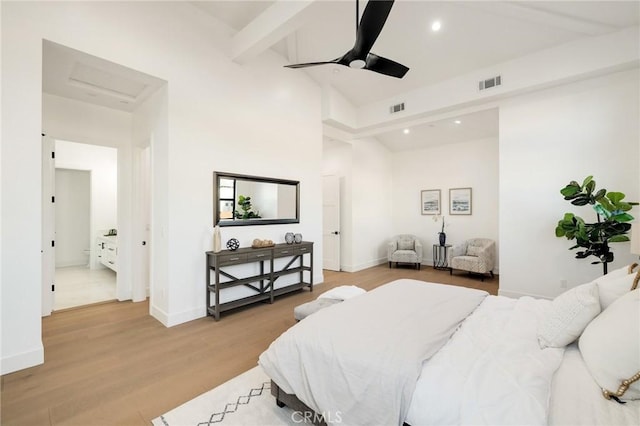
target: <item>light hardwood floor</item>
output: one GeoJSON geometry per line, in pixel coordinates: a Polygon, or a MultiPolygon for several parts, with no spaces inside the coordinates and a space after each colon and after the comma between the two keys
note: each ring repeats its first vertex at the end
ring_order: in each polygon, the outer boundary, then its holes
{"type": "Polygon", "coordinates": [[[84,425],[149,425],[152,419],[207,391],[256,365],[258,357],[275,338],[295,323],[292,312],[295,306],[313,299],[322,292],[340,285],[357,285],[368,290],[398,278],[410,278],[480,288],[497,295],[498,278],[481,280],[458,272],[451,277],[448,272],[425,267],[420,271],[404,268],[392,269],[383,265],[355,273],[324,271],[325,282],[315,288],[314,292],[303,291],[277,299],[275,303],[256,305],[224,314],[219,322],[207,317],[167,329],[148,314],[149,303],[116,302],[59,312],[43,319],[43,340],[45,351],[45,364],[2,376],[0,424],[5,425],[84,425]]]}

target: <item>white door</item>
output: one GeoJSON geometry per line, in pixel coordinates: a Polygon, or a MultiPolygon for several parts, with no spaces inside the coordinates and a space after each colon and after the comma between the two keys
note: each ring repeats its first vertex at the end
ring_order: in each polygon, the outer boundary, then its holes
{"type": "Polygon", "coordinates": [[[55,141],[50,137],[43,135],[42,138],[42,250],[42,316],[47,316],[51,314],[54,304],[55,274],[55,181],[55,141]]]}
{"type": "Polygon", "coordinates": [[[132,273],[133,277],[132,290],[132,299],[135,303],[146,299],[150,280],[150,206],[151,202],[150,197],[150,189],[151,165],[150,146],[143,149],[139,148],[135,148],[134,155],[134,168],[133,205],[134,210],[133,217],[133,250],[132,273]]]}
{"type": "Polygon", "coordinates": [[[336,271],[340,271],[340,248],[341,244],[340,227],[340,188],[338,176],[323,176],[323,269],[336,271]]]}

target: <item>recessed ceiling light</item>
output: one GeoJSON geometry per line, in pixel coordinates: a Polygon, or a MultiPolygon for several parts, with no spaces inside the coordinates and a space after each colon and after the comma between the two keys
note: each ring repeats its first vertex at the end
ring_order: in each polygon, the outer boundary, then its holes
{"type": "Polygon", "coordinates": [[[440,21],[437,20],[433,22],[431,26],[432,31],[437,32],[441,29],[441,25],[442,26],[440,21]]]}
{"type": "Polygon", "coordinates": [[[410,133],[410,129],[407,128],[403,130],[404,135],[405,134],[409,134],[410,133]]]}
{"type": "Polygon", "coordinates": [[[462,123],[461,120],[455,120],[454,123],[457,124],[461,124],[462,123]]]}

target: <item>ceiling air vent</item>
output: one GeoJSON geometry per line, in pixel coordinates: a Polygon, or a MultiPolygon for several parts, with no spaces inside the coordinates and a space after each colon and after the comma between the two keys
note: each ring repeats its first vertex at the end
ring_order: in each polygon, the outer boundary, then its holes
{"type": "Polygon", "coordinates": [[[501,85],[501,76],[496,76],[479,82],[479,89],[480,91],[484,90],[501,85]]]}
{"type": "Polygon", "coordinates": [[[405,104],[403,103],[405,102],[394,105],[393,104],[390,108],[390,112],[391,114],[396,113],[402,111],[404,111],[405,107],[405,104]]]}

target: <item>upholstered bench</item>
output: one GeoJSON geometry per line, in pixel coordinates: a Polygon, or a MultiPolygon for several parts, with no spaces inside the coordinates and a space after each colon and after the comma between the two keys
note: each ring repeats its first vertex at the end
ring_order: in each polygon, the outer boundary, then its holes
{"type": "Polygon", "coordinates": [[[294,317],[296,321],[300,321],[310,315],[320,310],[343,301],[349,298],[365,293],[365,290],[355,286],[339,286],[322,294],[315,300],[305,303],[294,308],[294,317]]]}
{"type": "Polygon", "coordinates": [[[315,300],[305,303],[294,308],[294,317],[296,321],[300,321],[310,315],[322,309],[337,303],[343,302],[341,300],[324,298],[320,298],[315,300]]]}

